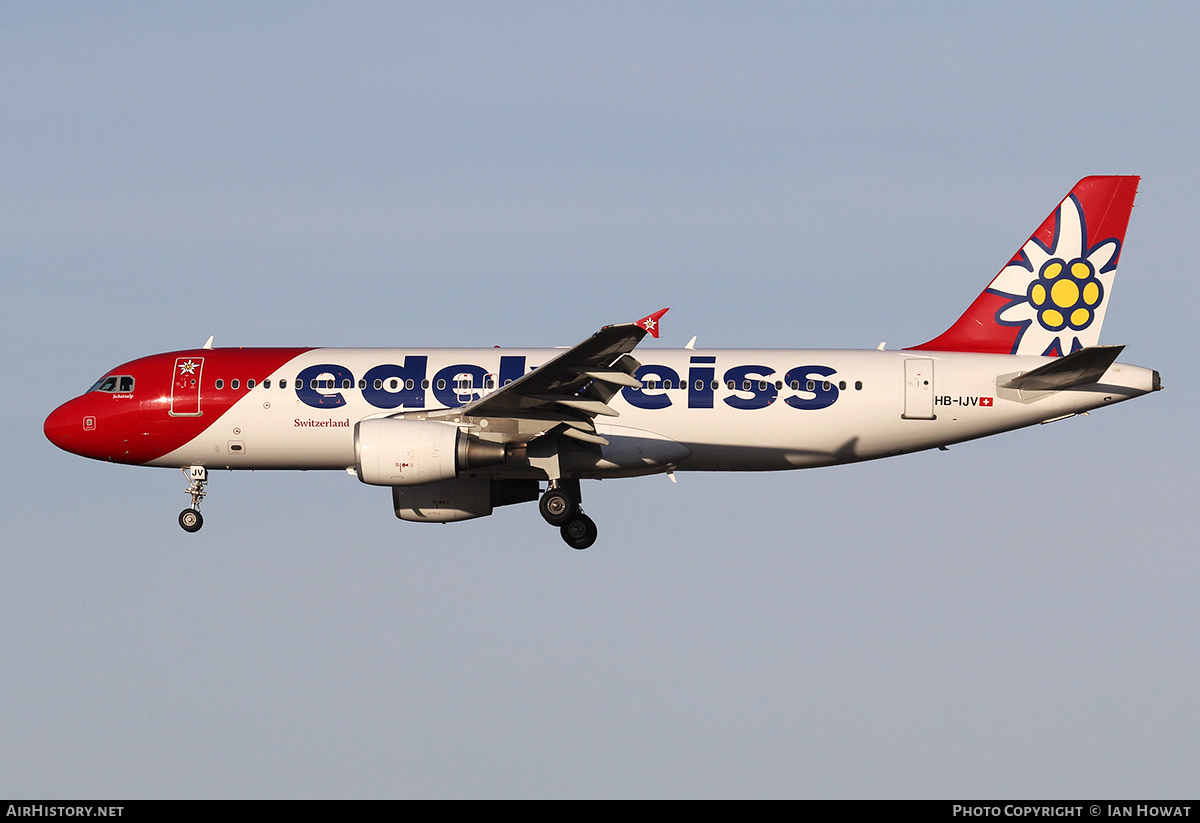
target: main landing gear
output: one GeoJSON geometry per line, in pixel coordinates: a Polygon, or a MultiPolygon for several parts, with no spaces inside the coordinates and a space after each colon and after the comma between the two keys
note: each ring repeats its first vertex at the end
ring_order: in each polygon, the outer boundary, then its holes
{"type": "Polygon", "coordinates": [[[184,491],[192,496],[192,507],[183,510],[180,514],[178,520],[179,524],[186,532],[193,533],[199,531],[203,524],[203,518],[199,510],[200,503],[206,494],[205,489],[207,482],[207,469],[202,466],[191,466],[181,469],[190,481],[190,486],[184,491]]]}
{"type": "Polygon", "coordinates": [[[543,517],[550,525],[559,527],[562,539],[570,546],[577,550],[587,549],[596,541],[598,533],[596,525],[580,508],[579,484],[577,480],[552,480],[548,488],[539,501],[539,509],[543,517]]]}

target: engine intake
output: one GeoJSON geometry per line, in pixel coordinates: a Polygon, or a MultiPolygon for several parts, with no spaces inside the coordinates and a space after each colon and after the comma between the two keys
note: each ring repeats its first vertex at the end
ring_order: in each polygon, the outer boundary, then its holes
{"type": "Polygon", "coordinates": [[[463,470],[502,463],[506,458],[505,444],[483,440],[465,432],[453,423],[439,421],[374,418],[356,423],[354,439],[357,477],[366,484],[386,486],[406,486],[427,484],[453,479],[463,470]]]}

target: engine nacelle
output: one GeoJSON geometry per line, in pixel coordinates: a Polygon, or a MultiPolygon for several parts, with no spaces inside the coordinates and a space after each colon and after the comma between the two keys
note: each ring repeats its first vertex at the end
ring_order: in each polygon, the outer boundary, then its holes
{"type": "Polygon", "coordinates": [[[354,437],[357,476],[363,483],[386,486],[409,486],[433,483],[453,479],[463,470],[502,463],[506,456],[506,445],[480,439],[464,432],[456,424],[440,421],[373,418],[357,422],[354,437]]]}
{"type": "Polygon", "coordinates": [[[539,495],[539,482],[533,479],[513,479],[502,480],[485,477],[468,477],[410,487],[392,486],[394,511],[397,517],[405,521],[444,523],[489,516],[495,507],[536,500],[539,495]]]}

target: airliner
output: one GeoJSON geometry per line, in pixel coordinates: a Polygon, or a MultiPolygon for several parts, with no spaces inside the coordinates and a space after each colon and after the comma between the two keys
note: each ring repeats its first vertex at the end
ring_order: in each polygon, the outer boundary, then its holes
{"type": "Polygon", "coordinates": [[[691,342],[682,349],[637,348],[647,335],[657,338],[664,309],[631,323],[606,326],[573,347],[554,349],[215,348],[211,345],[144,357],[111,369],[86,392],[55,409],[43,424],[49,441],[70,453],[109,462],[182,469],[192,504],[178,515],[183,530],[198,532],[210,469],[345,470],[367,485],[389,488],[396,517],[406,521],[443,523],[488,516],[498,507],[537,500],[542,517],[575,549],[587,549],[597,538],[597,525],[582,511],[581,480],[693,471],[766,471],[821,467],[912,453],[1078,415],[1161,389],[1158,371],[1117,362],[1123,348],[1098,342],[1139,180],[1137,176],[1094,176],[1080,180],[948,331],[923,344],[896,350],[708,349],[691,342]]]}

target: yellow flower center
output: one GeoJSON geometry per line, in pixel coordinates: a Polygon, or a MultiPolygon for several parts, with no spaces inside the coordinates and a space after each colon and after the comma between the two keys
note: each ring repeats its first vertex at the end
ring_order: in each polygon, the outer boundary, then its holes
{"type": "Polygon", "coordinates": [[[1078,331],[1090,325],[1103,298],[1103,287],[1096,276],[1093,265],[1085,259],[1079,258],[1068,263],[1058,258],[1052,258],[1043,265],[1037,277],[1030,285],[1027,296],[1030,303],[1037,311],[1038,322],[1047,330],[1056,332],[1068,327],[1078,331]]]}

